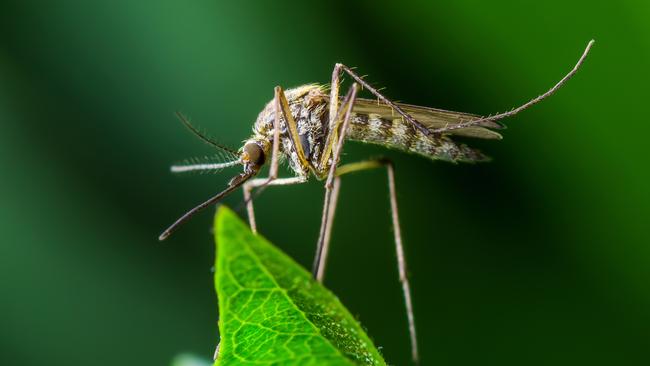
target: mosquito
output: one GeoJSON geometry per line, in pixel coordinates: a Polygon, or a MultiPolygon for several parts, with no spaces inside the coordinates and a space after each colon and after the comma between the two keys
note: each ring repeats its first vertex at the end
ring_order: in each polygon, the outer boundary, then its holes
{"type": "Polygon", "coordinates": [[[244,171],[232,178],[224,190],[187,212],[162,233],[158,239],[164,240],[196,213],[216,203],[242,186],[249,223],[253,232],[257,232],[253,200],[267,186],[282,186],[306,183],[311,175],[325,182],[325,193],[320,228],[312,272],[317,281],[322,282],[324,278],[330,239],[340,185],[340,177],[355,172],[378,168],[386,168],[397,265],[408,322],[412,359],[417,363],[419,359],[412,298],[400,228],[393,163],[387,159],[375,159],[338,165],[345,140],[365,142],[420,155],[433,160],[441,160],[455,163],[466,162],[481,162],[490,160],[479,151],[455,140],[459,137],[499,140],[503,137],[496,131],[504,127],[498,121],[517,114],[555,93],[578,71],[593,45],[591,40],[576,64],[561,80],[544,93],[509,111],[485,117],[463,113],[393,102],[368,83],[353,69],[341,63],[335,64],[329,86],[310,84],[286,90],[279,86],[274,88],[274,97],[260,113],[253,127],[253,134],[238,151],[224,147],[199,131],[184,116],[178,114],[181,121],[197,136],[223,153],[228,159],[219,163],[191,163],[172,166],[171,171],[177,173],[192,171],[215,171],[234,166],[242,166],[244,171]],[[286,159],[295,176],[279,178],[278,171],[280,161],[286,159]],[[340,84],[345,74],[354,81],[343,98],[340,97],[340,84]],[[254,178],[270,158],[269,177],[254,178]],[[357,98],[360,87],[373,94],[374,99],[357,98]]]}

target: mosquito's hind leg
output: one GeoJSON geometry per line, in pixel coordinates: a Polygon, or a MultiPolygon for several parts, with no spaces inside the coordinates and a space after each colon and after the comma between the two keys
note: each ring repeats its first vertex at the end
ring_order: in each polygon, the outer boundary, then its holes
{"type": "Polygon", "coordinates": [[[364,88],[371,92],[374,96],[387,105],[400,115],[426,136],[432,136],[435,134],[430,130],[403,110],[396,104],[380,93],[377,89],[373,87],[360,76],[347,66],[337,62],[334,69],[333,75],[340,75],[341,71],[345,72],[364,88]]]}
{"type": "Polygon", "coordinates": [[[387,174],[393,231],[399,278],[402,288],[404,299],[405,308],[407,315],[411,345],[411,351],[413,360],[418,363],[419,357],[415,324],[410,285],[407,272],[407,266],[401,234],[401,229],[399,221],[399,213],[396,195],[394,168],[393,163],[387,159],[379,159],[347,164],[337,168],[334,183],[332,198],[328,212],[327,226],[323,229],[327,240],[324,242],[323,249],[317,269],[316,276],[321,283],[324,277],[329,248],[329,238],[332,227],[340,183],[340,177],[345,174],[383,167],[387,168],[387,174]]]}
{"type": "Polygon", "coordinates": [[[567,82],[572,77],[573,77],[582,65],[595,41],[591,40],[587,45],[583,53],[574,67],[558,82],[552,87],[544,93],[515,108],[503,113],[476,119],[446,127],[439,128],[433,131],[435,133],[443,133],[459,129],[467,128],[489,122],[494,122],[509,117],[513,116],[529,108],[547,98],[553,94],[567,82]]]}

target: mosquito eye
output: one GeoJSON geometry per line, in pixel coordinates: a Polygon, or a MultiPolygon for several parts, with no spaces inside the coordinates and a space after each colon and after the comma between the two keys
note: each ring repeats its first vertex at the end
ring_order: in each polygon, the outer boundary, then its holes
{"type": "Polygon", "coordinates": [[[257,166],[263,165],[265,161],[265,155],[263,150],[260,146],[255,143],[247,143],[244,147],[244,151],[248,157],[250,164],[257,166]]]}

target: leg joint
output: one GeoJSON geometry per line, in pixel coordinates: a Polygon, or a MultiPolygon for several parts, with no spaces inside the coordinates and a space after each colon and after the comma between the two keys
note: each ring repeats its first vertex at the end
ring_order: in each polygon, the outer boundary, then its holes
{"type": "Polygon", "coordinates": [[[379,163],[385,166],[393,168],[394,166],[394,165],[393,161],[389,158],[383,157],[379,157],[381,158],[376,159],[379,163]]]}

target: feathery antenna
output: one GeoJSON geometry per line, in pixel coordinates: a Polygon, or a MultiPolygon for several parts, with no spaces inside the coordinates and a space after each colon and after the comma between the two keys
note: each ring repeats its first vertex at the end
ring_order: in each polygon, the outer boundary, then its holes
{"type": "Polygon", "coordinates": [[[198,128],[194,127],[184,115],[180,112],[176,112],[176,115],[179,119],[185,126],[187,128],[194,134],[203,141],[208,144],[227,153],[231,154],[234,156],[238,155],[236,151],[218,143],[208,136],[201,132],[198,128]]]}
{"type": "Polygon", "coordinates": [[[170,169],[172,173],[201,172],[217,172],[225,168],[241,165],[242,163],[241,159],[237,157],[233,157],[228,153],[219,152],[213,156],[209,156],[187,159],[179,163],[172,165],[170,169]]]}
{"type": "Polygon", "coordinates": [[[172,173],[181,173],[195,171],[216,171],[220,170],[224,168],[235,166],[240,164],[240,161],[231,161],[233,162],[219,163],[206,163],[202,164],[180,165],[173,165],[170,169],[172,173]]]}

